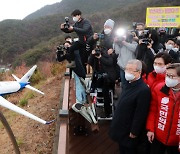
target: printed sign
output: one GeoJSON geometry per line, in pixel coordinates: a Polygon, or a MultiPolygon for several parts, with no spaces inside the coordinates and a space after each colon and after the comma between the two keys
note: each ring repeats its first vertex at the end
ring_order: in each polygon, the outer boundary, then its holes
{"type": "Polygon", "coordinates": [[[149,27],[177,27],[175,28],[180,27],[180,6],[177,6],[173,7],[157,7],[147,8],[146,13],[146,26],[149,27]]]}

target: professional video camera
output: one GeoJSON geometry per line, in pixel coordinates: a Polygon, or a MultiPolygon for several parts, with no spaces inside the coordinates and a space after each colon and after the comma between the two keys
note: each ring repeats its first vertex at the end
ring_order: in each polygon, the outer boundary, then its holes
{"type": "Polygon", "coordinates": [[[64,29],[68,29],[70,27],[69,18],[67,17],[65,17],[64,29]]]}
{"type": "Polygon", "coordinates": [[[100,56],[102,50],[100,49],[102,48],[96,47],[95,50],[95,56],[100,56]]]}
{"type": "Polygon", "coordinates": [[[59,45],[58,47],[57,45],[56,55],[57,59],[61,59],[61,57],[62,57],[68,52],[66,47],[63,46],[65,45],[59,45]]]}
{"type": "Polygon", "coordinates": [[[58,47],[57,45],[56,56],[56,60],[60,62],[66,59],[66,56],[64,56],[68,54],[68,47],[66,47],[63,45],[59,45],[58,47]]]}
{"type": "Polygon", "coordinates": [[[102,40],[104,39],[104,34],[100,33],[97,34],[99,39],[102,40]]]}
{"type": "Polygon", "coordinates": [[[148,45],[150,43],[151,43],[152,40],[149,38],[149,33],[150,35],[149,30],[144,30],[142,34],[140,34],[142,35],[138,37],[142,40],[142,43],[148,45]]]}
{"type": "Polygon", "coordinates": [[[104,34],[100,33],[96,34],[98,35],[98,40],[96,44],[95,52],[95,56],[99,56],[101,53],[103,46],[104,34]]]}

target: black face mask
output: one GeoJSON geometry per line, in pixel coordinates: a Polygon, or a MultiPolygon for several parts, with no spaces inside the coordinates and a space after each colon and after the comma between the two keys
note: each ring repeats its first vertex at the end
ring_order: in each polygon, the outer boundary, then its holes
{"type": "Polygon", "coordinates": [[[166,34],[166,32],[160,32],[160,34],[161,36],[166,34]]]}

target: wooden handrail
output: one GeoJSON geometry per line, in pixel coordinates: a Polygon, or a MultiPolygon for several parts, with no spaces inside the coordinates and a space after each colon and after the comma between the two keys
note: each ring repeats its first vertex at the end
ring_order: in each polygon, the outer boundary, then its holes
{"type": "Polygon", "coordinates": [[[65,77],[64,90],[62,106],[59,113],[60,119],[60,124],[59,135],[58,150],[58,154],[67,154],[68,152],[67,148],[68,142],[68,131],[69,115],[69,109],[68,111],[69,105],[69,92],[70,84],[69,86],[70,80],[70,72],[68,68],[66,70],[65,77]]]}

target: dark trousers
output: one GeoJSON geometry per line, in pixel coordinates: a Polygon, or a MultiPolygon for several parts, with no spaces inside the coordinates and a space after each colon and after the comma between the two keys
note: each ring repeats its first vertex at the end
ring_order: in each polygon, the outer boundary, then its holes
{"type": "Polygon", "coordinates": [[[74,56],[74,52],[77,50],[82,51],[80,50],[84,48],[85,50],[86,44],[78,41],[76,41],[76,43],[75,41],[69,49],[70,59],[70,61],[73,61],[75,57],[74,56]]]}
{"type": "Polygon", "coordinates": [[[178,152],[178,146],[167,146],[155,139],[152,144],[151,147],[151,154],[180,154],[180,152],[178,152]]]}
{"type": "MultiPolygon", "coordinates": [[[[119,144],[119,146],[120,154],[150,154],[150,142],[149,142],[147,137],[145,127],[144,130],[143,129],[141,133],[138,137],[138,142],[136,146],[132,147],[128,147],[128,144],[127,147],[123,146],[119,144]]],[[[132,140],[134,140],[133,138],[132,140]]]]}
{"type": "Polygon", "coordinates": [[[120,154],[139,154],[137,153],[135,148],[129,148],[119,145],[119,148],[120,154]]]}
{"type": "Polygon", "coordinates": [[[74,72],[80,77],[84,78],[85,80],[86,75],[86,71],[82,63],[81,58],[79,52],[79,50],[77,50],[74,52],[75,58],[76,67],[74,68],[73,69],[74,72]]]}
{"type": "Polygon", "coordinates": [[[112,103],[111,96],[109,92],[111,90],[113,90],[114,86],[115,83],[109,81],[105,81],[107,80],[105,79],[102,86],[102,91],[104,99],[104,104],[105,116],[107,116],[107,117],[112,113],[112,109],[111,104],[112,103]]]}
{"type": "Polygon", "coordinates": [[[127,82],[125,78],[125,72],[121,67],[120,69],[120,73],[121,85],[122,89],[127,82]]]}
{"type": "Polygon", "coordinates": [[[111,102],[112,103],[111,97],[109,91],[112,90],[113,90],[115,82],[112,81],[107,78],[99,78],[93,77],[92,83],[91,86],[91,90],[93,93],[95,89],[98,88],[102,88],[102,92],[104,100],[104,104],[105,116],[107,116],[108,117],[112,112],[111,102]]]}

